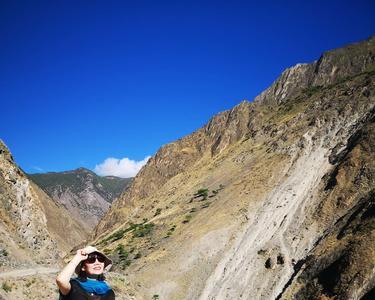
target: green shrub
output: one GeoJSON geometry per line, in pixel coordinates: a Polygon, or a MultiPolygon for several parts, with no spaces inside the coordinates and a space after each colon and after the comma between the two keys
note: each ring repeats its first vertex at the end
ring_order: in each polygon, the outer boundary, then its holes
{"type": "Polygon", "coordinates": [[[122,244],[119,244],[116,249],[119,255],[120,260],[124,260],[128,258],[129,253],[127,252],[122,244]]]}
{"type": "Polygon", "coordinates": [[[156,294],[152,296],[152,300],[159,300],[159,298],[160,300],[159,295],[156,294]]]}
{"type": "Polygon", "coordinates": [[[121,268],[121,269],[125,270],[124,269],[131,264],[131,260],[127,257],[129,257],[129,252],[127,252],[122,244],[119,244],[116,248],[116,250],[118,254],[119,260],[119,264],[121,268]]]}
{"type": "Polygon", "coordinates": [[[126,231],[125,229],[120,229],[108,237],[102,240],[99,244],[102,244],[107,245],[109,241],[110,242],[116,241],[122,238],[124,235],[126,231]]]}
{"type": "Polygon", "coordinates": [[[206,200],[207,199],[209,190],[206,188],[202,188],[200,189],[194,194],[194,198],[204,197],[203,198],[203,200],[206,200]]]}
{"type": "Polygon", "coordinates": [[[157,208],[155,213],[154,216],[155,218],[155,216],[160,215],[160,214],[162,210],[161,208],[157,208]]]}
{"type": "Polygon", "coordinates": [[[152,223],[148,223],[150,224],[143,224],[136,227],[133,232],[133,237],[143,237],[149,234],[150,234],[153,229],[155,225],[152,223]]]}
{"type": "Polygon", "coordinates": [[[201,188],[203,189],[199,189],[196,194],[197,195],[202,195],[208,192],[208,189],[206,188],[201,188]]]}

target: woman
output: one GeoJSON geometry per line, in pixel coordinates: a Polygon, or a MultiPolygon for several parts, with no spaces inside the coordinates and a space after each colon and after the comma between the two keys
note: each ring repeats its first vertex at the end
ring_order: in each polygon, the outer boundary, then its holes
{"type": "Polygon", "coordinates": [[[104,280],[105,280],[104,271],[108,271],[112,265],[112,261],[102,253],[98,251],[95,247],[90,246],[77,250],[76,254],[70,262],[65,267],[56,278],[56,282],[59,288],[61,300],[82,300],[86,299],[93,300],[115,300],[115,295],[113,291],[104,280]],[[78,278],[70,279],[75,271],[78,276],[78,278]]]}

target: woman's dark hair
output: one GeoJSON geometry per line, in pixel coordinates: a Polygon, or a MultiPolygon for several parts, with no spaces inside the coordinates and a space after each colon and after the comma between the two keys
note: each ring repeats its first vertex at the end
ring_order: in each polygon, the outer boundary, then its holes
{"type": "MultiPolygon", "coordinates": [[[[84,261],[83,260],[80,264],[80,270],[78,275],[78,279],[83,282],[86,282],[88,276],[86,272],[82,270],[82,267],[84,263],[84,261]]],[[[96,279],[99,281],[105,281],[106,278],[105,278],[104,274],[100,274],[92,277],[96,279]]]]}

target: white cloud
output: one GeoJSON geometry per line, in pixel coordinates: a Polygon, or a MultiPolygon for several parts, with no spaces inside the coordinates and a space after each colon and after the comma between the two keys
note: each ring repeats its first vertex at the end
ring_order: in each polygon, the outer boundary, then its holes
{"type": "Polygon", "coordinates": [[[32,166],[31,168],[37,171],[41,172],[45,172],[43,168],[36,166],[32,166]]]}
{"type": "Polygon", "coordinates": [[[151,156],[146,156],[143,160],[139,161],[132,160],[126,157],[121,159],[113,158],[107,158],[101,163],[95,166],[94,170],[98,175],[105,176],[116,176],[124,178],[134,177],[139,171],[147,162],[151,156]]]}

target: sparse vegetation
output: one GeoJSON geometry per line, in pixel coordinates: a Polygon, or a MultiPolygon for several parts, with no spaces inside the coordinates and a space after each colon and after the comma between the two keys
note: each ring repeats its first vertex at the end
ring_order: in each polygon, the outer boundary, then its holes
{"type": "Polygon", "coordinates": [[[220,184],[218,188],[214,190],[212,190],[212,194],[208,196],[210,197],[208,198],[213,198],[213,197],[217,196],[217,195],[224,187],[224,185],[220,184]]]}
{"type": "Polygon", "coordinates": [[[168,237],[172,235],[176,228],[176,225],[174,225],[168,230],[166,238],[167,237],[168,237]]]}
{"type": "Polygon", "coordinates": [[[133,237],[143,237],[149,234],[150,234],[153,229],[155,225],[153,223],[150,223],[146,224],[138,224],[138,226],[134,229],[133,233],[133,237]]]}
{"type": "Polygon", "coordinates": [[[159,300],[159,298],[160,300],[159,295],[156,294],[152,296],[152,300],[159,300]]]}
{"type": "Polygon", "coordinates": [[[185,219],[181,222],[185,224],[189,222],[190,222],[191,218],[192,220],[192,216],[193,215],[189,214],[185,216],[185,219]]]}
{"type": "Polygon", "coordinates": [[[122,244],[119,244],[116,249],[116,250],[118,254],[119,260],[119,264],[121,268],[121,269],[125,270],[124,269],[131,264],[131,260],[129,258],[129,253],[127,252],[122,244]]]}
{"type": "Polygon", "coordinates": [[[219,192],[221,190],[224,188],[224,185],[220,184],[218,188],[216,190],[212,190],[212,194],[210,196],[209,193],[209,189],[207,188],[202,188],[197,191],[193,196],[194,197],[190,200],[190,204],[194,199],[201,198],[200,201],[204,201],[208,199],[208,198],[212,198],[216,196],[219,192]]]}
{"type": "Polygon", "coordinates": [[[4,282],[3,281],[2,288],[6,293],[7,291],[7,293],[12,291],[12,286],[6,282],[4,282]]]}
{"type": "Polygon", "coordinates": [[[28,282],[24,285],[28,288],[29,287],[36,282],[36,279],[34,278],[32,280],[26,281],[28,282]]]}
{"type": "Polygon", "coordinates": [[[8,251],[5,249],[1,249],[0,252],[0,256],[8,256],[8,251]]]}
{"type": "Polygon", "coordinates": [[[201,200],[205,200],[207,199],[209,190],[206,188],[202,188],[200,189],[194,194],[194,198],[198,198],[200,197],[204,198],[201,200]]]}
{"type": "Polygon", "coordinates": [[[105,245],[109,242],[113,242],[122,239],[126,233],[131,232],[133,232],[133,237],[143,237],[151,233],[151,232],[155,225],[152,223],[145,224],[143,223],[139,224],[135,224],[131,223],[126,229],[122,229],[118,230],[114,233],[108,237],[102,240],[99,244],[103,244],[105,245]]]}
{"type": "Polygon", "coordinates": [[[162,210],[161,208],[157,208],[155,213],[154,216],[155,218],[155,216],[160,215],[160,214],[162,210]]]}
{"type": "Polygon", "coordinates": [[[134,257],[134,259],[138,259],[142,256],[140,252],[138,252],[134,257]]]}
{"type": "Polygon", "coordinates": [[[208,202],[204,203],[201,207],[202,209],[207,208],[210,206],[210,202],[208,202]]]}
{"type": "Polygon", "coordinates": [[[109,241],[112,242],[116,241],[122,238],[126,232],[126,229],[121,229],[117,231],[101,242],[104,243],[105,243],[109,241]]]}
{"type": "Polygon", "coordinates": [[[122,244],[119,244],[116,249],[118,252],[120,258],[122,259],[126,259],[128,256],[128,252],[127,252],[122,244]]]}
{"type": "Polygon", "coordinates": [[[111,252],[111,250],[107,248],[103,250],[103,253],[107,255],[109,255],[111,252]]]}
{"type": "Polygon", "coordinates": [[[322,86],[317,85],[319,86],[312,86],[308,88],[303,91],[308,97],[310,97],[314,94],[318,92],[322,89],[322,86]]]}

